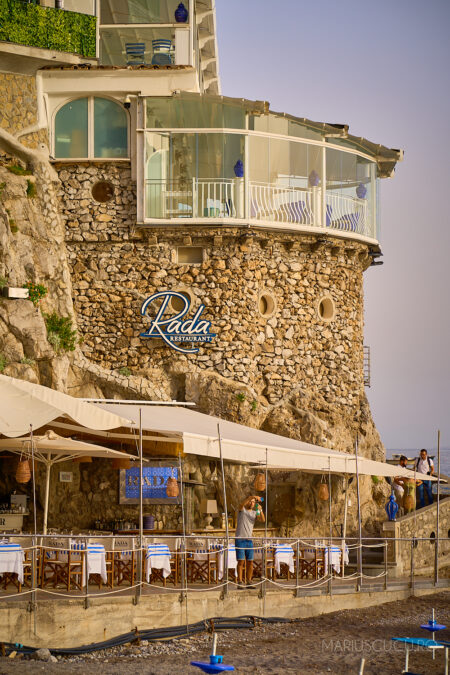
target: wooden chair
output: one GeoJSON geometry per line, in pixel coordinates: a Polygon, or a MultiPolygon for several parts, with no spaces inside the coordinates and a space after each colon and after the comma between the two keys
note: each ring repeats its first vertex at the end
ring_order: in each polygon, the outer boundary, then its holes
{"type": "MultiPolygon", "coordinates": [[[[23,573],[23,586],[31,588],[33,579],[33,537],[29,536],[30,537],[11,537],[9,542],[19,544],[24,550],[23,573]]],[[[34,558],[36,565],[35,569],[36,573],[35,582],[37,587],[39,584],[39,574],[40,564],[39,555],[40,549],[37,547],[34,558]]]]}
{"type": "Polygon", "coordinates": [[[73,590],[82,590],[83,586],[83,575],[85,563],[85,554],[84,543],[77,543],[67,539],[57,539],[56,538],[46,543],[42,548],[40,577],[42,589],[51,584],[55,588],[62,584],[68,591],[73,590]]]}
{"type": "Polygon", "coordinates": [[[317,579],[325,575],[325,549],[320,547],[315,547],[312,557],[305,554],[305,549],[301,550],[300,554],[301,556],[299,562],[299,577],[302,579],[310,578],[317,579]]]}
{"type": "Polygon", "coordinates": [[[187,568],[188,582],[193,583],[198,582],[211,584],[213,580],[217,582],[218,576],[218,556],[220,552],[211,549],[207,540],[196,540],[189,548],[187,552],[187,568]]]}
{"type": "Polygon", "coordinates": [[[118,587],[123,583],[129,583],[130,586],[134,585],[136,574],[136,555],[137,551],[136,540],[134,537],[116,537],[114,540],[113,556],[114,560],[114,568],[118,587]]]}

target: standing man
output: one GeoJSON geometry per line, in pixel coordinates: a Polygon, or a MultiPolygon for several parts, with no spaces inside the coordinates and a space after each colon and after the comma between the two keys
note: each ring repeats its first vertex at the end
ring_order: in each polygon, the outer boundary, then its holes
{"type": "MultiPolygon", "coordinates": [[[[395,497],[396,501],[400,508],[403,508],[404,484],[405,478],[400,476],[394,478],[393,488],[394,488],[395,497]]],[[[407,468],[407,456],[401,455],[398,466],[402,468],[407,468]]]]}
{"type": "MultiPolygon", "coordinates": [[[[422,474],[429,475],[433,475],[434,469],[433,461],[428,457],[426,448],[420,451],[420,457],[416,461],[416,472],[422,474]]],[[[431,481],[424,480],[417,488],[420,502],[420,508],[425,507],[424,488],[426,489],[428,502],[429,504],[433,504],[433,498],[431,481]]]]}
{"type": "Polygon", "coordinates": [[[262,500],[257,496],[249,496],[244,501],[239,508],[236,533],[236,550],[238,578],[238,588],[245,588],[243,577],[244,567],[246,567],[246,578],[248,587],[252,587],[253,567],[254,554],[252,537],[254,525],[256,519],[265,522],[265,517],[260,505],[262,500]]]}

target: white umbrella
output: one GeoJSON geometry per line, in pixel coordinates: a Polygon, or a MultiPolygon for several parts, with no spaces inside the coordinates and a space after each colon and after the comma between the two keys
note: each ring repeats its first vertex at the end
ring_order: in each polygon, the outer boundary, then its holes
{"type": "Polygon", "coordinates": [[[30,431],[30,427],[37,429],[62,416],[68,417],[83,426],[98,430],[112,429],[130,424],[130,420],[105,410],[95,405],[40,385],[30,383],[0,374],[0,434],[11,438],[22,436],[30,431]]]}
{"type": "Polygon", "coordinates": [[[104,447],[61,437],[50,430],[43,435],[24,438],[0,439],[0,451],[5,450],[29,458],[33,457],[46,465],[46,480],[44,504],[44,511],[43,534],[47,533],[47,528],[50,477],[51,468],[54,464],[68,460],[83,457],[118,458],[134,460],[138,460],[138,457],[104,447]]]}

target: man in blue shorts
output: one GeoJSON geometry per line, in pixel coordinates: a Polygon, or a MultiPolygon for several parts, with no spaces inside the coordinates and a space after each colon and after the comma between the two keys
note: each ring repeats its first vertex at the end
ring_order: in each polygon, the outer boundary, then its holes
{"type": "Polygon", "coordinates": [[[265,517],[260,505],[262,500],[257,496],[250,496],[240,505],[238,516],[236,534],[236,549],[238,580],[238,588],[245,588],[243,580],[244,567],[246,567],[246,574],[247,586],[252,587],[253,565],[254,554],[252,537],[254,524],[256,519],[265,522],[265,517]]]}

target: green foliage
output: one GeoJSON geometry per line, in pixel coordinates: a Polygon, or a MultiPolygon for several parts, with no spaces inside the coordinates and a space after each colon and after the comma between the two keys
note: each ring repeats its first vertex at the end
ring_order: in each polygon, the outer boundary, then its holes
{"type": "Polygon", "coordinates": [[[27,357],[22,357],[20,361],[21,365],[22,364],[33,366],[35,364],[35,360],[31,358],[27,357]]]}
{"type": "Polygon", "coordinates": [[[1,200],[3,195],[3,191],[6,186],[6,182],[1,182],[0,185],[0,200],[1,200]]]}
{"type": "Polygon", "coordinates": [[[0,0],[0,41],[10,42],[48,49],[64,52],[76,53],[86,57],[96,57],[96,17],[69,11],[62,10],[26,3],[21,0],[0,0]]]}
{"type": "Polygon", "coordinates": [[[258,404],[258,402],[255,398],[251,403],[251,409],[252,411],[256,411],[258,404]]]}
{"type": "Polygon", "coordinates": [[[13,219],[12,218],[9,222],[11,232],[14,234],[18,232],[19,228],[18,227],[13,219]]]}
{"type": "Polygon", "coordinates": [[[47,330],[47,336],[48,340],[56,352],[64,352],[73,351],[76,349],[77,341],[77,331],[73,329],[71,317],[61,317],[54,312],[50,314],[44,314],[47,330]]]}
{"type": "Polygon", "coordinates": [[[28,179],[27,180],[27,186],[26,193],[28,198],[32,198],[36,197],[37,192],[36,190],[36,186],[34,182],[28,179]]]}
{"type": "Polygon", "coordinates": [[[8,362],[6,358],[3,354],[0,353],[0,372],[1,374],[4,370],[8,362]]]}
{"type": "Polygon", "coordinates": [[[9,172],[14,174],[15,175],[23,176],[28,175],[32,175],[32,171],[23,168],[22,166],[18,165],[10,165],[6,167],[9,172]]]}
{"type": "Polygon", "coordinates": [[[40,300],[47,295],[48,289],[43,285],[39,284],[35,284],[32,282],[28,282],[22,287],[28,289],[29,293],[29,298],[32,302],[36,308],[39,304],[40,300]]]}
{"type": "Polygon", "coordinates": [[[1,276],[0,277],[0,290],[7,286],[8,285],[8,281],[5,277],[1,276]]]}
{"type": "Polygon", "coordinates": [[[127,367],[123,367],[119,369],[119,374],[128,377],[131,375],[131,370],[127,367]]]}
{"type": "Polygon", "coordinates": [[[374,475],[372,476],[371,477],[372,481],[374,485],[376,485],[380,483],[381,481],[379,477],[374,475]]]}
{"type": "Polygon", "coordinates": [[[236,394],[236,399],[241,402],[245,401],[246,397],[245,393],[241,392],[240,392],[236,394]]]}

